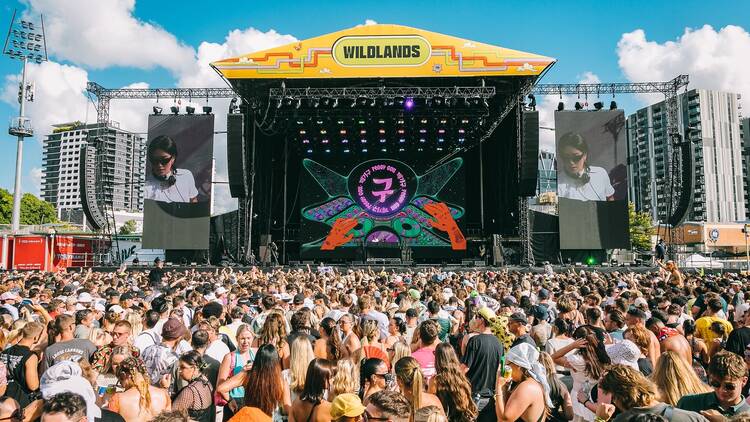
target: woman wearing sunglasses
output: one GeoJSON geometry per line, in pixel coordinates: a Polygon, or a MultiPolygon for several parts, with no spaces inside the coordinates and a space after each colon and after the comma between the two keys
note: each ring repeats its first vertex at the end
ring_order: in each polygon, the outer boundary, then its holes
{"type": "Polygon", "coordinates": [[[189,170],[176,167],[175,162],[178,156],[177,145],[173,139],[167,136],[162,135],[153,139],[149,144],[147,150],[147,156],[150,168],[146,180],[144,198],[152,200],[170,203],[193,203],[198,202],[198,193],[193,175],[189,170]]]}
{"type": "Polygon", "coordinates": [[[613,201],[615,190],[611,183],[609,175],[604,168],[589,165],[589,148],[585,139],[578,133],[565,133],[558,142],[558,153],[557,157],[559,169],[558,193],[559,197],[583,201],[613,201]]]}

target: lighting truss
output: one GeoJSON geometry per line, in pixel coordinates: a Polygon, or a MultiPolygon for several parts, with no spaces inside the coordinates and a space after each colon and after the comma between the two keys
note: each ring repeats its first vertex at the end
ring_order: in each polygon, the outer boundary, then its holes
{"type": "Polygon", "coordinates": [[[426,98],[438,97],[451,98],[469,98],[478,97],[484,99],[495,97],[495,87],[366,87],[364,88],[270,88],[269,93],[269,98],[277,100],[286,97],[291,97],[295,99],[310,99],[326,97],[342,99],[373,98],[386,98],[403,97],[426,98]]]}

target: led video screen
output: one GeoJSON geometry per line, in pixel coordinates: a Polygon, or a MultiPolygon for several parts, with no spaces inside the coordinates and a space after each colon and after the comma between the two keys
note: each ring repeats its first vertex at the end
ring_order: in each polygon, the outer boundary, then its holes
{"type": "Polygon", "coordinates": [[[150,115],[149,120],[144,193],[144,223],[143,248],[185,250],[208,249],[213,165],[213,149],[214,115],[150,115]]]}
{"type": "Polygon", "coordinates": [[[620,110],[604,111],[561,111],[555,113],[557,178],[557,192],[559,204],[560,247],[564,250],[585,250],[626,248],[630,246],[628,225],[626,136],[624,111],[620,110]]]}
{"type": "Polygon", "coordinates": [[[445,251],[447,256],[454,251],[465,251],[466,243],[462,230],[462,218],[464,214],[464,185],[463,158],[456,158],[432,167],[425,163],[408,164],[395,159],[381,158],[352,163],[333,162],[324,164],[310,159],[304,159],[301,179],[301,257],[326,256],[335,257],[337,252],[349,249],[376,246],[413,249],[426,248],[445,251]]]}

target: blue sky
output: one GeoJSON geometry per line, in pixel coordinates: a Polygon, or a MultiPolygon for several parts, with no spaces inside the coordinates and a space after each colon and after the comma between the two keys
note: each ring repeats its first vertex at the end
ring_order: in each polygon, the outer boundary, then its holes
{"type": "MultiPolygon", "coordinates": [[[[593,72],[603,81],[627,81],[628,76],[618,64],[617,45],[624,33],[643,28],[649,41],[660,45],[680,39],[686,27],[699,28],[707,24],[718,30],[728,25],[738,25],[750,30],[750,1],[606,1],[565,1],[508,2],[494,1],[451,2],[428,1],[278,1],[268,2],[246,1],[201,2],[141,0],[135,4],[134,18],[159,26],[189,47],[197,49],[203,40],[222,44],[229,31],[252,27],[264,32],[271,29],[303,39],[361,24],[367,19],[383,23],[403,24],[474,40],[555,57],[559,61],[542,82],[576,82],[587,72],[593,72]]],[[[122,86],[136,82],[145,82],[152,86],[174,86],[178,79],[174,72],[160,67],[146,69],[112,66],[96,69],[52,55],[51,60],[82,67],[88,72],[88,78],[108,87],[122,86]]],[[[16,142],[3,128],[0,147],[0,187],[12,190],[16,142]]],[[[31,171],[41,166],[41,141],[32,138],[25,141],[23,190],[34,192],[31,171]]],[[[27,10],[30,4],[13,0],[5,0],[0,7],[0,27],[7,28],[14,9],[27,10]]],[[[19,72],[20,62],[2,57],[0,61],[2,79],[19,72]]],[[[0,101],[0,120],[6,125],[9,118],[17,114],[17,106],[0,101]]],[[[635,97],[617,98],[618,104],[629,112],[642,105],[635,97]]],[[[140,40],[132,45],[110,46],[127,54],[149,40],[140,40]]],[[[40,3],[76,4],[79,0],[28,0],[35,6],[40,3]]],[[[683,69],[668,69],[665,74],[684,73],[683,69]]],[[[105,3],[125,0],[100,0],[105,3]]],[[[80,109],[81,121],[86,110],[80,109]]],[[[48,39],[48,45],[59,40],[48,39]]]]}

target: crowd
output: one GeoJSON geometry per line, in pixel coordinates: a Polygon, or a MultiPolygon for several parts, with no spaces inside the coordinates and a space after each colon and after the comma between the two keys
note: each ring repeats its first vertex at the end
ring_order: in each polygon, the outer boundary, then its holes
{"type": "Polygon", "coordinates": [[[540,273],[488,269],[450,272],[437,268],[391,270],[315,268],[236,271],[232,269],[175,271],[158,264],[148,270],[120,270],[113,272],[4,272],[0,277],[0,421],[84,422],[103,421],[424,422],[523,421],[699,421],[750,420],[748,370],[750,363],[750,303],[746,274],[685,274],[671,263],[648,272],[545,271],[540,273]]]}

